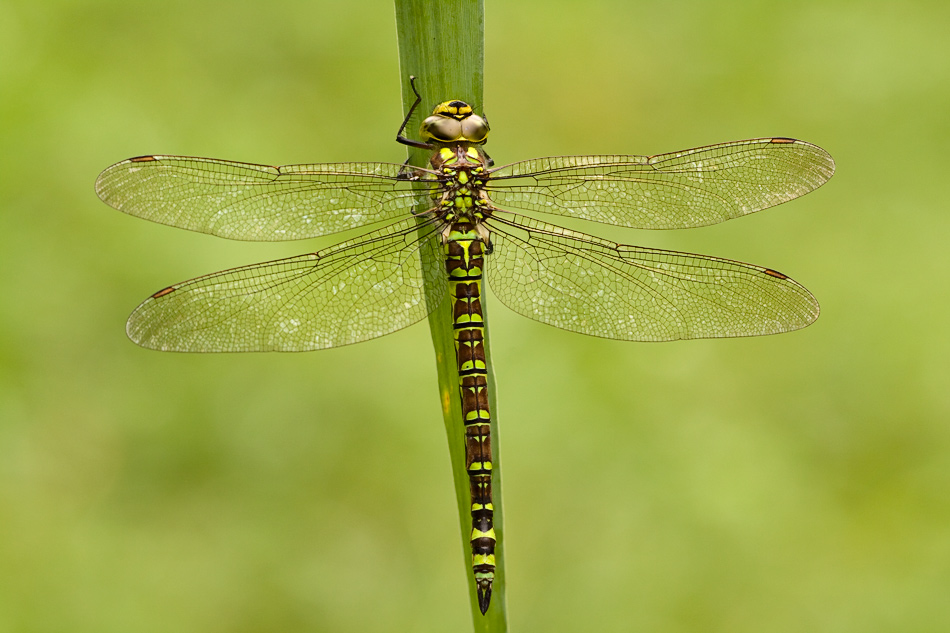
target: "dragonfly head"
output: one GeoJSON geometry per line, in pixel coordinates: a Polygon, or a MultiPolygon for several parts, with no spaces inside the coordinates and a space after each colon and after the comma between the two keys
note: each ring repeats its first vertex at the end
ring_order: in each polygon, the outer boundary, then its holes
{"type": "Polygon", "coordinates": [[[427,142],[431,140],[436,142],[447,143],[462,141],[474,143],[484,143],[490,130],[486,119],[475,114],[471,106],[462,101],[454,100],[438,104],[434,109],[432,114],[423,121],[421,128],[422,139],[427,142]]]}

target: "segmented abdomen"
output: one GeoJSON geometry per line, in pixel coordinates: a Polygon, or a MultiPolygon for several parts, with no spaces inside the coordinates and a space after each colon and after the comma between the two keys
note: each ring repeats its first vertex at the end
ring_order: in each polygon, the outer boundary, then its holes
{"type": "Polygon", "coordinates": [[[455,342],[463,420],[465,426],[466,466],[470,482],[472,529],[471,541],[473,566],[480,610],[484,614],[489,606],[495,569],[493,515],[491,483],[492,466],[486,361],[483,343],[484,323],[480,299],[482,284],[483,258],[483,244],[471,222],[457,222],[451,228],[446,244],[446,267],[452,301],[455,342]]]}

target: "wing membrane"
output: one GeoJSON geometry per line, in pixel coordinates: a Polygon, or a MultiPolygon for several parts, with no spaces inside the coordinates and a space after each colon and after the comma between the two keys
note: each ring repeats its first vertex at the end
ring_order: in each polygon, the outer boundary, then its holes
{"type": "Polygon", "coordinates": [[[814,297],[800,284],[770,269],[713,257],[622,245],[526,218],[507,214],[489,219],[494,252],[487,257],[488,283],[501,302],[524,316],[567,330],[606,338],[637,341],[664,341],[681,339],[767,335],[806,327],[818,317],[819,307],[814,297]]]}
{"type": "Polygon", "coordinates": [[[213,352],[264,351],[306,351],[346,345],[388,334],[423,319],[443,299],[446,284],[439,254],[441,240],[437,227],[426,226],[420,238],[415,220],[411,218],[316,253],[222,271],[171,286],[146,299],[131,315],[126,328],[130,339],[145,347],[166,351],[213,352]],[[423,269],[423,261],[431,262],[423,269]]]}
{"type": "Polygon", "coordinates": [[[104,202],[125,213],[163,224],[238,240],[275,241],[311,238],[405,216],[414,205],[426,197],[425,191],[413,190],[409,181],[399,175],[407,170],[423,180],[433,175],[429,171],[387,163],[334,163],[275,167],[204,158],[172,156],[144,156],[119,162],[103,171],[96,181],[96,191],[104,202]]]}
{"type": "Polygon", "coordinates": [[[494,170],[487,184],[493,201],[499,206],[572,217],[633,228],[666,229],[698,227],[749,214],[790,200],[816,189],[834,174],[834,160],[818,146],[792,139],[762,138],[714,145],[654,156],[572,156],[541,158],[518,162],[494,170]]]}

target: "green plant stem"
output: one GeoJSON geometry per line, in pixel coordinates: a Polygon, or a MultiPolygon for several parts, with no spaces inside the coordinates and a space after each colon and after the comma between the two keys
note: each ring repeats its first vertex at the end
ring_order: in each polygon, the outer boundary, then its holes
{"type": "MultiPolygon", "coordinates": [[[[436,103],[454,99],[466,101],[478,112],[483,112],[484,11],[483,0],[395,0],[396,16],[404,111],[408,111],[415,99],[409,83],[410,74],[416,77],[416,86],[422,96],[422,102],[405,131],[410,138],[416,138],[421,121],[436,103]]],[[[493,460],[494,527],[496,535],[496,577],[493,588],[491,605],[485,617],[479,612],[471,567],[471,524],[469,479],[465,469],[464,428],[462,421],[450,301],[443,299],[439,308],[430,313],[429,322],[436,354],[440,396],[451,458],[461,530],[465,575],[469,593],[475,631],[507,632],[504,557],[503,512],[496,390],[492,369],[487,325],[484,344],[487,360],[493,460]]],[[[410,164],[424,166],[428,156],[424,150],[409,149],[410,164]]],[[[487,324],[487,312],[483,312],[487,324]]]]}

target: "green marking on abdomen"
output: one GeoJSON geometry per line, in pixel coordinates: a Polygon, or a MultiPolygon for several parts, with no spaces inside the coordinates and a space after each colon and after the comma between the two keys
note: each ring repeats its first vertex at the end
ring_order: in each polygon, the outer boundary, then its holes
{"type": "Polygon", "coordinates": [[[484,614],[488,607],[495,570],[495,538],[491,485],[492,459],[486,361],[484,349],[484,324],[480,301],[484,251],[482,243],[472,223],[460,222],[452,227],[446,243],[446,267],[452,299],[453,322],[460,394],[462,405],[462,421],[465,425],[466,469],[469,476],[472,524],[471,540],[473,572],[476,584],[480,608],[484,614]]]}

